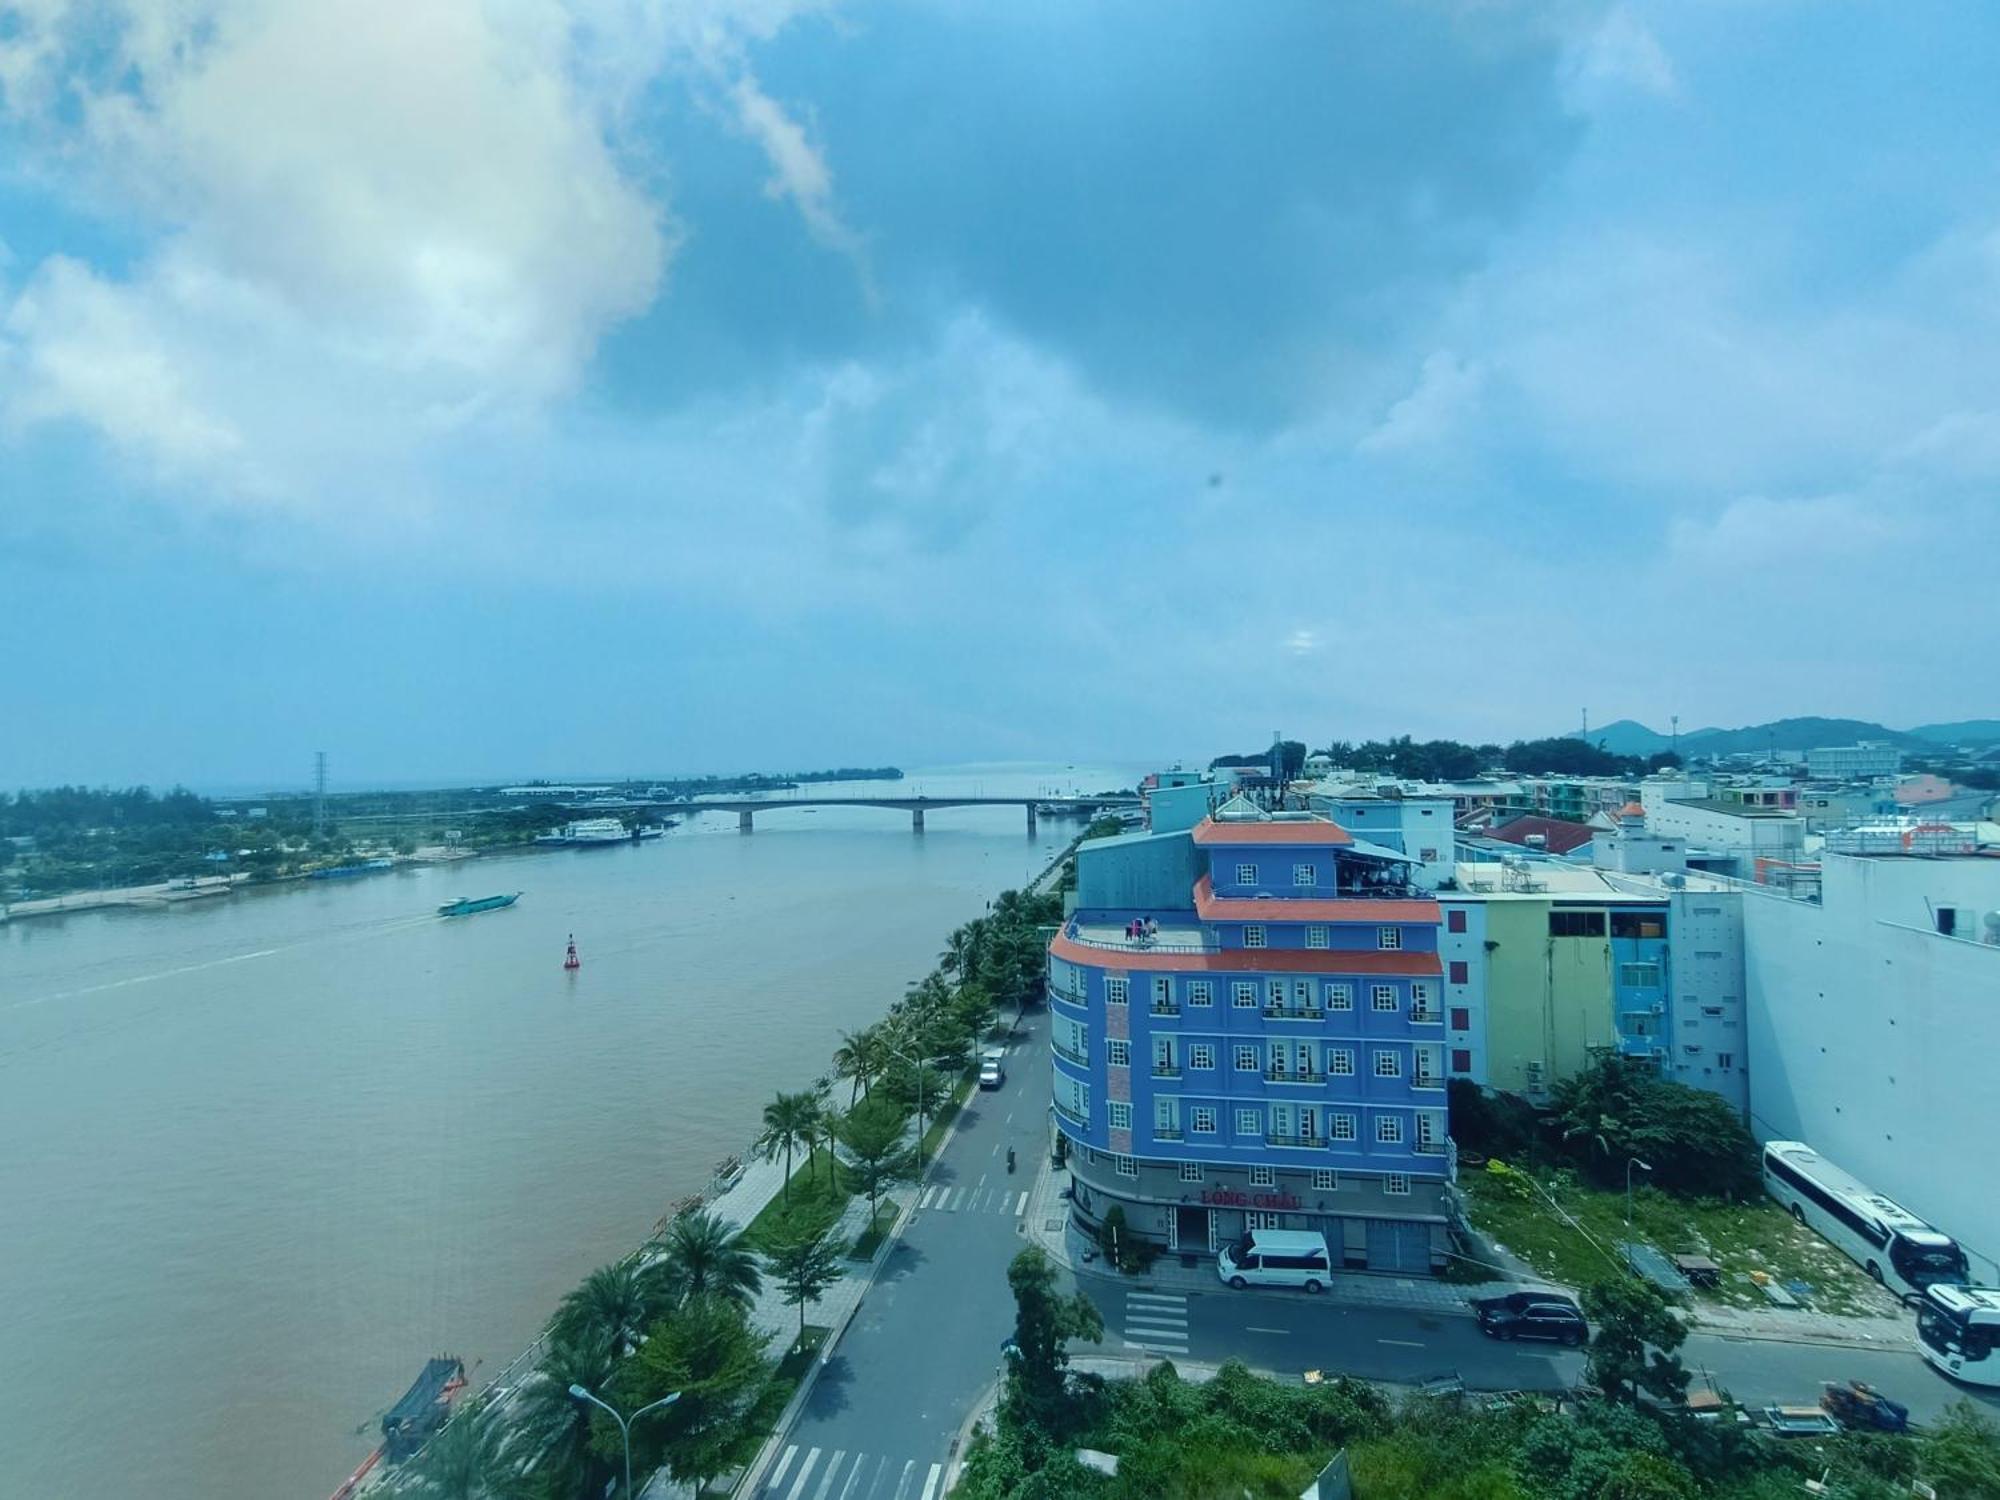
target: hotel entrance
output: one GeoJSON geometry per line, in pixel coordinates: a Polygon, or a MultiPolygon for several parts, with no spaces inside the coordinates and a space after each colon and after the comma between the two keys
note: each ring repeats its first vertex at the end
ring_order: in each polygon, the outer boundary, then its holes
{"type": "Polygon", "coordinates": [[[1174,1238],[1172,1249],[1181,1253],[1214,1252],[1215,1247],[1214,1215],[1207,1208],[1180,1206],[1175,1209],[1173,1220],[1174,1238]]]}

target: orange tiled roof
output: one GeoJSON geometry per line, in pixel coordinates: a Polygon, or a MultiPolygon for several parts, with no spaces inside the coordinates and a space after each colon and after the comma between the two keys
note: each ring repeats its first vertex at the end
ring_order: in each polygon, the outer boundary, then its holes
{"type": "Polygon", "coordinates": [[[1621,818],[1628,817],[1638,817],[1642,818],[1646,816],[1645,808],[1639,802],[1628,802],[1618,810],[1616,816],[1621,818]]]}
{"type": "Polygon", "coordinates": [[[1230,846],[1266,844],[1281,845],[1343,845],[1354,841],[1348,831],[1330,820],[1217,822],[1209,816],[1195,826],[1192,836],[1195,844],[1230,846]]]}
{"type": "Polygon", "coordinates": [[[1313,973],[1333,976],[1374,975],[1437,977],[1443,972],[1436,953],[1398,950],[1229,950],[1217,952],[1193,952],[1156,949],[1122,950],[1097,947],[1057,934],[1048,949],[1056,957],[1097,968],[1132,971],[1313,973]]]}
{"type": "Polygon", "coordinates": [[[1202,874],[1194,886],[1195,911],[1204,921],[1277,921],[1386,923],[1393,922],[1439,923],[1442,919],[1441,909],[1435,900],[1348,898],[1319,899],[1251,898],[1219,898],[1213,895],[1210,875],[1202,874]]]}

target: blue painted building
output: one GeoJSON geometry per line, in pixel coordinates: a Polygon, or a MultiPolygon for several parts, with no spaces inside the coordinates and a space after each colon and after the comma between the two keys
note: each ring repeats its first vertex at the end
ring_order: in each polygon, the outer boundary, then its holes
{"type": "Polygon", "coordinates": [[[1268,813],[1235,798],[1187,829],[1090,842],[1080,849],[1077,906],[1049,947],[1054,1119],[1068,1146],[1076,1217],[1090,1230],[1117,1204],[1133,1232],[1176,1252],[1206,1254],[1252,1227],[1321,1229],[1339,1265],[1407,1274],[1429,1272],[1445,1263],[1452,1205],[1439,904],[1413,882],[1410,857],[1358,839],[1335,821],[1307,813],[1268,813]]]}

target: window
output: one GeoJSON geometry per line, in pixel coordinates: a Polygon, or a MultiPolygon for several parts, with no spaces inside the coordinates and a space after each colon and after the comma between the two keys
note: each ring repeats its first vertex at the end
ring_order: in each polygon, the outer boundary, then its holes
{"type": "Polygon", "coordinates": [[[1353,994],[1351,986],[1346,983],[1328,983],[1324,988],[1326,1008],[1332,1011],[1351,1011],[1353,1007],[1353,994]]]}
{"type": "Polygon", "coordinates": [[[1453,1072],[1461,1074],[1469,1072],[1471,1067],[1471,1055],[1469,1049],[1455,1048],[1451,1050],[1451,1068],[1453,1072]]]}
{"type": "Polygon", "coordinates": [[[1556,910],[1549,913],[1549,935],[1553,937],[1570,937],[1601,938],[1606,935],[1606,913],[1602,911],[1586,911],[1556,910]]]}
{"type": "Polygon", "coordinates": [[[1411,1190],[1410,1179],[1407,1174],[1391,1173],[1384,1177],[1384,1191],[1386,1195],[1401,1196],[1409,1195],[1411,1190]]]}
{"type": "Polygon", "coordinates": [[[1262,1121],[1259,1112],[1254,1109],[1239,1108],[1236,1112],[1236,1135],[1244,1137],[1260,1136],[1262,1132],[1262,1121]]]}
{"type": "Polygon", "coordinates": [[[1452,933],[1463,933],[1467,931],[1467,914],[1463,908],[1452,908],[1446,912],[1447,930],[1452,933]]]}
{"type": "Polygon", "coordinates": [[[1413,1019],[1434,1021],[1439,1017],[1434,1005],[1434,997],[1427,982],[1418,981],[1411,984],[1411,1013],[1413,1019]]]}
{"type": "Polygon", "coordinates": [[[1613,912],[1610,920],[1611,936],[1615,938],[1642,939],[1648,938],[1655,939],[1664,937],[1664,916],[1656,912],[1613,912]]]}
{"type": "Polygon", "coordinates": [[[1694,916],[1720,916],[1721,908],[1717,906],[1697,906],[1691,909],[1694,916]]]}
{"type": "Polygon", "coordinates": [[[1312,887],[1316,882],[1315,866],[1309,864],[1297,864],[1293,866],[1292,875],[1294,887],[1312,887]]]}
{"type": "Polygon", "coordinates": [[[1398,997],[1396,988],[1392,985],[1374,985],[1371,990],[1372,1010],[1379,1012],[1395,1012],[1398,1007],[1398,997]]]}
{"type": "Polygon", "coordinates": [[[1195,1134],[1215,1134],[1217,1127],[1217,1112],[1213,1106],[1194,1106],[1191,1111],[1191,1128],[1195,1134]]]}
{"type": "Polygon", "coordinates": [[[1154,976],[1152,983],[1152,995],[1153,1003],[1156,1008],[1172,1006],[1171,979],[1166,976],[1154,976]]]}
{"type": "Polygon", "coordinates": [[[1434,863],[1438,857],[1438,851],[1434,848],[1426,847],[1420,848],[1419,857],[1420,861],[1426,863],[1434,863]]]}
{"type": "Polygon", "coordinates": [[[1132,1122],[1131,1106],[1129,1102],[1112,1101],[1107,1105],[1110,1128],[1130,1130],[1132,1122]]]}
{"type": "MultiPolygon", "coordinates": [[[[1186,1183],[1199,1183],[1203,1181],[1203,1167],[1197,1163],[1182,1163],[1179,1167],[1179,1181],[1186,1183]]],[[[1200,1111],[1197,1111],[1196,1131],[1200,1131],[1199,1117],[1200,1111]]],[[[1210,1127],[1212,1131],[1212,1112],[1210,1112],[1210,1127]]]]}
{"type": "Polygon", "coordinates": [[[1119,976],[1117,977],[1107,977],[1105,981],[1105,997],[1107,1004],[1128,1004],[1129,982],[1127,978],[1119,976]]]}
{"type": "Polygon", "coordinates": [[[1213,1044],[1205,1043],[1194,1043],[1189,1046],[1189,1066],[1194,1069],[1211,1070],[1215,1067],[1215,1054],[1213,1044]]]}
{"type": "Polygon", "coordinates": [[[1236,867],[1235,883],[1239,885],[1256,885],[1258,877],[1256,864],[1252,863],[1239,863],[1236,867]]]}
{"type": "Polygon", "coordinates": [[[1453,1029],[1462,1031],[1470,1029],[1469,1007],[1453,1007],[1450,1012],[1450,1025],[1453,1029]]]}
{"type": "Polygon", "coordinates": [[[1376,1077],[1387,1078],[1400,1077],[1402,1072],[1400,1054],[1392,1050],[1377,1050],[1373,1055],[1373,1072],[1376,1077]]]}
{"type": "Polygon", "coordinates": [[[1382,950],[1399,950],[1402,946],[1402,933],[1400,928],[1384,926],[1378,929],[1378,948],[1382,950]]]}
{"type": "Polygon", "coordinates": [[[1310,949],[1326,949],[1329,945],[1329,929],[1323,925],[1308,925],[1305,931],[1306,947],[1310,949]]]}
{"type": "Polygon", "coordinates": [[[1107,1060],[1110,1065],[1122,1067],[1130,1067],[1130,1042],[1126,1039],[1112,1039],[1107,1042],[1107,1060]]]}
{"type": "Polygon", "coordinates": [[[1356,1120],[1354,1115],[1346,1113],[1332,1113],[1328,1117],[1329,1137],[1335,1141],[1354,1141],[1356,1137],[1356,1120]]]}
{"type": "Polygon", "coordinates": [[[1716,1064],[1722,1071],[1730,1071],[1733,1066],[1733,1053],[1719,1052],[1716,1055],[1716,1064]]]}
{"type": "Polygon", "coordinates": [[[1187,982],[1187,1003],[1193,1007],[1209,1007],[1212,1003],[1212,982],[1207,980],[1195,980],[1187,982]]]}
{"type": "Polygon", "coordinates": [[[1723,1007],[1719,1005],[1705,1005],[1700,1008],[1705,1017],[1718,1018],[1723,1015],[1723,1007]]]}
{"type": "Polygon", "coordinates": [[[1272,979],[1267,986],[1267,1007],[1273,1010],[1282,1010],[1286,1004],[1286,988],[1283,980],[1272,979]]]}
{"type": "Polygon", "coordinates": [[[1719,950],[1697,950],[1694,955],[1696,959],[1700,959],[1719,960],[1722,956],[1719,950]]]}
{"type": "Polygon", "coordinates": [[[1337,1173],[1331,1170],[1315,1169],[1312,1175],[1312,1186],[1316,1191],[1329,1192],[1337,1190],[1337,1173]]]}
{"type": "Polygon", "coordinates": [[[1057,1070],[1054,1075],[1053,1097],[1056,1107],[1074,1119],[1088,1123],[1090,1119],[1089,1094],[1088,1085],[1057,1070]]]}
{"type": "Polygon", "coordinates": [[[1330,1076],[1350,1077],[1354,1075],[1355,1067],[1354,1050],[1347,1047],[1332,1047],[1327,1050],[1327,1070],[1330,1076]]]}
{"type": "Polygon", "coordinates": [[[1451,960],[1448,967],[1448,983],[1464,985],[1469,982],[1469,967],[1467,962],[1462,960],[1451,960]]]}
{"type": "Polygon", "coordinates": [[[1379,1143],[1390,1144],[1400,1144],[1403,1139],[1403,1122],[1399,1116],[1386,1114],[1378,1117],[1376,1124],[1376,1138],[1379,1143]]]}
{"type": "Polygon", "coordinates": [[[1292,982],[1291,995],[1291,1008],[1298,1011],[1314,1011],[1316,1008],[1314,1004],[1312,983],[1308,980],[1296,980],[1292,982]]]}
{"type": "Polygon", "coordinates": [[[1619,968],[1619,985],[1627,987],[1659,987],[1661,980],[1661,968],[1657,962],[1623,963],[1619,968]]]}
{"type": "Polygon", "coordinates": [[[1152,1071],[1155,1076],[1177,1076],[1179,1071],[1174,1037],[1170,1036],[1154,1036],[1152,1046],[1152,1071]]]}
{"type": "Polygon", "coordinates": [[[1117,1174],[1123,1177],[1136,1179],[1138,1175],[1136,1160],[1132,1156],[1121,1155],[1115,1157],[1116,1168],[1117,1174]]]}
{"type": "Polygon", "coordinates": [[[1266,928],[1260,924],[1246,924],[1243,929],[1243,946],[1248,949],[1262,949],[1266,947],[1266,928]]]}
{"type": "Polygon", "coordinates": [[[1181,1134],[1180,1104],[1178,1098],[1169,1096],[1155,1098],[1154,1132],[1156,1137],[1164,1139],[1178,1139],[1181,1134]]]}
{"type": "Polygon", "coordinates": [[[1237,981],[1232,984],[1232,996],[1233,1004],[1236,1008],[1255,1009],[1258,1003],[1256,983],[1249,981],[1237,981]]]}
{"type": "Polygon", "coordinates": [[[1254,1166],[1249,1169],[1249,1184],[1254,1187],[1271,1187],[1275,1185],[1275,1169],[1267,1166],[1262,1167],[1254,1166]]]}
{"type": "Polygon", "coordinates": [[[1234,1061],[1236,1070],[1254,1072],[1259,1071],[1258,1050],[1255,1045],[1239,1045],[1235,1048],[1234,1061]]]}
{"type": "Polygon", "coordinates": [[[1246,1212],[1246,1228],[1250,1230],[1276,1230],[1279,1226],[1279,1215],[1274,1211],[1251,1210],[1246,1212]]]}
{"type": "Polygon", "coordinates": [[[1082,1022],[1057,1014],[1052,1017],[1051,1032],[1054,1050],[1069,1060],[1081,1064],[1087,1064],[1089,1056],[1087,1038],[1087,1028],[1082,1022]]]}

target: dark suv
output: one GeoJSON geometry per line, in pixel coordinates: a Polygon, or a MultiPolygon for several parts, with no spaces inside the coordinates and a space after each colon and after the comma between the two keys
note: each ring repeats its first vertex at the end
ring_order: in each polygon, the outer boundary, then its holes
{"type": "Polygon", "coordinates": [[[1481,1331],[1496,1339],[1531,1338],[1548,1339],[1573,1347],[1585,1342],[1589,1334],[1588,1325],[1574,1301],[1560,1293],[1525,1291],[1475,1302],[1474,1306],[1481,1331]]]}

